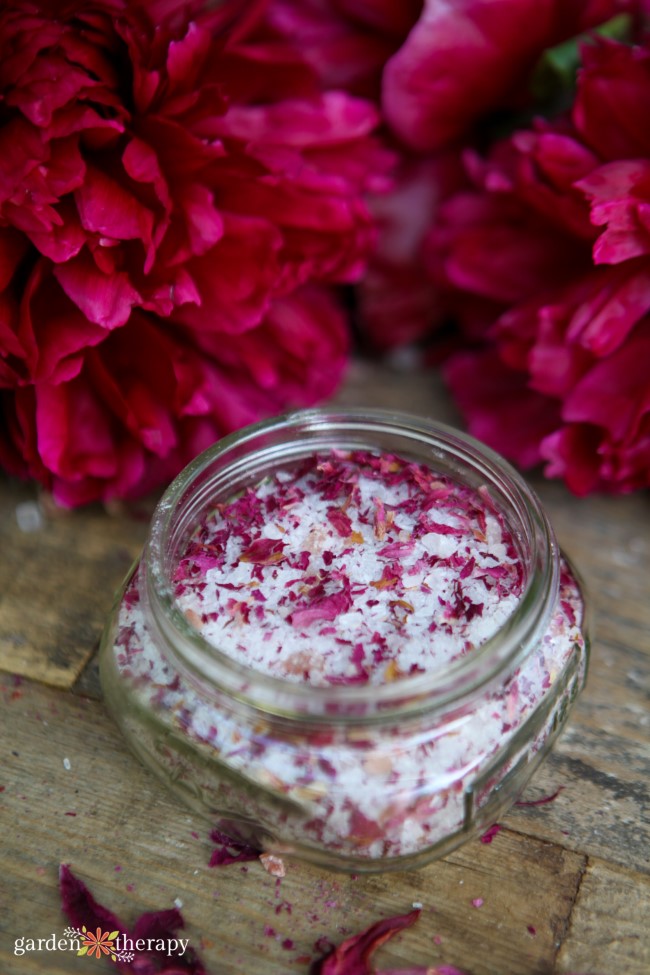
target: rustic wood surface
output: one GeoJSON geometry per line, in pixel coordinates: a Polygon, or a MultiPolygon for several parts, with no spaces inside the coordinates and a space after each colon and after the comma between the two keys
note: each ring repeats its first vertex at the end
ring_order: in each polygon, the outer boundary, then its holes
{"type": "MultiPolygon", "coordinates": [[[[379,951],[379,968],[451,964],[473,975],[536,975],[587,972],[602,975],[646,975],[650,970],[650,843],[648,809],[650,754],[650,545],[648,496],[575,499],[562,486],[534,479],[563,547],[583,573],[591,599],[593,646],[589,683],[563,736],[527,790],[526,800],[561,791],[552,803],[514,808],[490,844],[475,843],[417,872],[353,878],[290,862],[280,882],[254,863],[209,869],[210,845],[204,823],[181,807],[131,755],[102,705],[95,658],[99,636],[115,590],[145,538],[149,505],[107,513],[98,507],[65,515],[40,502],[35,487],[0,480],[0,736],[3,742],[0,781],[0,971],[6,975],[115,971],[114,964],[60,952],[13,954],[16,937],[44,938],[65,928],[57,890],[58,864],[68,862],[98,898],[128,922],[144,911],[165,908],[180,900],[190,937],[212,975],[284,975],[307,972],[319,938],[337,942],[384,916],[408,912],[415,901],[424,905],[419,923],[379,951]]],[[[338,401],[397,407],[454,422],[454,414],[432,377],[357,365],[338,401]]]]}

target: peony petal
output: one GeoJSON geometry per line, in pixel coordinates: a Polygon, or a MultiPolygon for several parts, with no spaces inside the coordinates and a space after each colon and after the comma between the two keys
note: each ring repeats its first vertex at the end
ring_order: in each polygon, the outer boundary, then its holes
{"type": "Polygon", "coordinates": [[[650,410],[650,379],[648,367],[650,360],[650,324],[646,321],[636,329],[628,341],[609,356],[599,361],[580,381],[564,402],[562,414],[564,420],[573,423],[591,423],[604,428],[614,441],[632,440],[637,436],[642,419],[650,410]]]}
{"type": "Polygon", "coordinates": [[[210,834],[210,840],[217,845],[212,852],[208,867],[227,865],[236,862],[250,862],[258,859],[261,851],[243,842],[234,839],[217,829],[213,829],[210,834]]]}
{"type": "Polygon", "coordinates": [[[604,160],[641,159],[650,157],[650,132],[647,123],[647,106],[650,99],[650,52],[646,49],[601,39],[594,45],[585,45],[582,50],[582,67],[572,115],[575,126],[584,142],[604,160]]]}
{"type": "Polygon", "coordinates": [[[212,44],[212,38],[209,32],[200,28],[195,22],[190,22],[185,35],[182,40],[170,42],[167,59],[167,71],[171,85],[181,87],[185,90],[195,88],[204,63],[212,44]]]}
{"type": "Polygon", "coordinates": [[[557,477],[564,479],[568,487],[578,496],[583,496],[596,489],[600,486],[598,451],[603,437],[596,427],[587,424],[566,426],[543,439],[540,445],[540,456],[547,462],[543,472],[548,478],[557,477]]]}
{"type": "Polygon", "coordinates": [[[95,167],[88,166],[83,183],[74,193],[81,223],[85,230],[117,241],[124,240],[141,240],[146,250],[150,249],[152,242],[153,214],[113,178],[95,167]]]}
{"type": "Polygon", "coordinates": [[[358,935],[349,938],[322,959],[311,966],[310,975],[368,975],[372,971],[370,957],[376,949],[400,931],[413,925],[420,915],[420,910],[414,910],[408,914],[380,920],[358,935]]]}
{"type": "Polygon", "coordinates": [[[220,337],[201,332],[197,337],[200,346],[232,376],[241,376],[246,388],[253,383],[269,396],[269,409],[273,412],[283,401],[294,406],[304,406],[327,397],[333,393],[341,379],[347,362],[349,337],[343,310],[325,289],[311,286],[300,289],[289,296],[273,301],[261,326],[238,336],[237,343],[224,343],[220,337]]]}
{"type": "Polygon", "coordinates": [[[18,315],[16,304],[7,294],[0,294],[0,387],[15,388],[21,381],[24,371],[24,351],[21,343],[17,335],[18,315]]]}
{"type": "Polygon", "coordinates": [[[112,413],[118,417],[131,434],[146,450],[163,457],[168,455],[177,444],[176,430],[169,402],[171,392],[173,397],[175,382],[173,363],[174,347],[160,336],[143,315],[136,315],[131,323],[128,332],[118,329],[88,361],[93,384],[112,413]]]}
{"type": "Polygon", "coordinates": [[[180,201],[185,215],[191,254],[200,255],[206,252],[220,240],[224,231],[224,222],[215,205],[213,193],[205,187],[193,183],[183,194],[180,201]]]}
{"type": "Polygon", "coordinates": [[[138,182],[149,183],[153,186],[156,196],[167,212],[171,210],[172,200],[169,188],[161,170],[156,153],[152,147],[142,140],[135,137],[130,139],[122,155],[122,160],[125,170],[132,179],[138,182]]]}
{"type": "Polygon", "coordinates": [[[36,421],[38,433],[38,451],[43,463],[54,475],[65,480],[81,482],[86,477],[109,478],[116,474],[115,447],[108,417],[93,393],[82,379],[78,378],[66,383],[54,385],[41,382],[36,388],[36,421]]]}
{"type": "Polygon", "coordinates": [[[99,928],[108,932],[116,930],[123,934],[128,934],[127,929],[114,914],[96,901],[85,884],[74,875],[67,864],[61,864],[59,871],[59,887],[63,910],[70,923],[79,930],[84,926],[89,930],[99,928]]]}
{"type": "Polygon", "coordinates": [[[56,263],[62,263],[69,260],[80,252],[87,238],[79,222],[76,209],[69,200],[59,204],[57,211],[63,222],[58,226],[54,226],[47,231],[43,230],[27,232],[26,236],[43,255],[56,263]]]}
{"type": "Polygon", "coordinates": [[[91,321],[107,329],[111,329],[124,324],[128,320],[132,307],[141,300],[125,273],[119,272],[110,276],[101,273],[90,256],[84,251],[68,262],[55,266],[54,273],[65,292],[87,317],[91,321]]]}
{"type": "Polygon", "coordinates": [[[194,948],[187,944],[181,956],[169,956],[169,944],[172,940],[177,944],[176,933],[185,926],[182,914],[176,908],[144,913],[137,918],[130,930],[110,911],[96,901],[84,883],[75,876],[67,865],[62,864],[59,873],[59,885],[63,911],[73,927],[100,930],[111,937],[121,935],[135,942],[146,945],[145,950],[137,950],[132,961],[117,961],[117,971],[142,975],[208,975],[194,948]]]}
{"type": "Polygon", "coordinates": [[[388,61],[383,74],[382,101],[386,119],[398,136],[412,149],[423,152],[437,149],[460,137],[473,122],[492,109],[521,104],[529,76],[544,50],[618,13],[616,0],[566,4],[565,0],[467,0],[425,0],[423,11],[399,51],[388,61]]]}
{"type": "MultiPolygon", "coordinates": [[[[403,33],[387,31],[382,26],[379,30],[368,29],[359,18],[347,16],[342,3],[296,0],[275,0],[269,6],[267,18],[272,27],[303,57],[305,63],[318,76],[322,89],[340,89],[356,94],[375,98],[378,94],[382,68],[387,59],[400,45],[403,33]]],[[[397,5],[389,0],[394,14],[414,5],[416,9],[409,13],[409,23],[404,25],[404,35],[419,14],[420,0],[397,5]]]]}
{"type": "Polygon", "coordinates": [[[56,110],[79,97],[92,97],[91,90],[100,83],[91,77],[83,70],[74,65],[55,51],[50,51],[47,57],[35,60],[30,67],[22,76],[20,85],[13,88],[6,97],[6,103],[19,109],[28,120],[38,127],[49,125],[56,110]]]}
{"type": "Polygon", "coordinates": [[[12,228],[0,227],[0,293],[6,289],[13,277],[28,248],[28,243],[22,235],[12,228]]]}
{"type": "Polygon", "coordinates": [[[302,148],[322,146],[332,143],[361,138],[374,130],[378,122],[378,113],[370,102],[352,97],[340,92],[326,92],[318,102],[288,100],[262,107],[254,106],[234,106],[225,115],[214,121],[214,134],[252,142],[274,143],[279,141],[282,145],[302,148]]]}
{"type": "Polygon", "coordinates": [[[82,368],[85,351],[101,342],[106,336],[106,330],[100,326],[90,323],[52,278],[50,269],[45,261],[38,266],[38,273],[33,273],[30,288],[26,290],[21,310],[21,334],[27,346],[27,334],[31,335],[29,345],[34,347],[34,354],[29,357],[32,378],[37,382],[63,383],[77,376],[82,368]]]}
{"type": "Polygon", "coordinates": [[[281,274],[278,257],[282,241],[279,232],[268,222],[253,218],[228,216],[225,221],[225,236],[206,254],[191,261],[188,267],[201,295],[201,307],[185,306],[178,311],[177,316],[180,321],[197,328],[236,334],[258,325],[270,305],[270,295],[280,286],[281,274]]]}
{"type": "Polygon", "coordinates": [[[540,461],[540,441],[560,425],[559,407],[555,401],[528,388],[526,375],[509,369],[501,360],[495,349],[483,352],[460,353],[452,357],[444,368],[444,376],[464,417],[472,434],[524,468],[532,467],[540,461]],[[513,416],[517,416],[517,423],[513,424],[513,416]]]}
{"type": "Polygon", "coordinates": [[[638,215],[639,206],[645,201],[650,201],[650,162],[645,160],[621,160],[597,168],[576,184],[591,202],[591,220],[594,225],[606,227],[594,244],[594,262],[599,263],[618,263],[650,253],[650,229],[645,227],[638,215]]]}
{"type": "Polygon", "coordinates": [[[582,300],[572,315],[566,338],[568,343],[577,342],[597,357],[607,356],[622,344],[637,322],[650,312],[650,269],[635,264],[596,271],[591,277],[593,290],[586,300],[582,300]]]}
{"type": "Polygon", "coordinates": [[[6,121],[0,128],[0,158],[3,162],[0,166],[0,205],[11,199],[23,189],[25,181],[29,175],[49,154],[37,129],[25,121],[18,118],[6,121]]]}

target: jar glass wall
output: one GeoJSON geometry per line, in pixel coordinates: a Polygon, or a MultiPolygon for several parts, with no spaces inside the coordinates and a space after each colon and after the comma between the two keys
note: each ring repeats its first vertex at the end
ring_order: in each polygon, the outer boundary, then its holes
{"type": "Polygon", "coordinates": [[[134,751],[184,799],[224,832],[274,854],[298,856],[333,868],[371,871],[416,866],[445,853],[492,823],[514,800],[557,735],[585,679],[588,651],[581,587],[557,547],[550,524],[535,494],[502,459],[470,438],[421,418],[385,412],[308,410],[256,425],[224,439],[196,459],[171,485],[157,508],[143,555],[120,593],[102,642],[101,673],[106,701],[134,751]],[[394,456],[429,469],[449,483],[458,484],[506,526],[522,573],[521,591],[512,612],[484,642],[466,652],[394,680],[326,686],[281,679],[258,670],[207,640],[195,618],[178,604],[178,566],[207,516],[276,472],[291,470],[313,456],[327,457],[332,452],[394,456]]]}

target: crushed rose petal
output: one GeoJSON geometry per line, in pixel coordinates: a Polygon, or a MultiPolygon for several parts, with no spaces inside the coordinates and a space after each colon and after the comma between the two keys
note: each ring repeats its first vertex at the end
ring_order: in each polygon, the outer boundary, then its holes
{"type": "Polygon", "coordinates": [[[515,805],[519,807],[535,807],[545,805],[555,801],[563,790],[565,786],[561,786],[553,793],[534,800],[517,800],[515,805]]]}
{"type": "Polygon", "coordinates": [[[212,853],[208,866],[213,867],[227,865],[231,863],[253,861],[259,857],[260,851],[242,842],[236,841],[219,830],[213,829],[210,834],[210,838],[217,846],[212,853]]]}
{"type": "Polygon", "coordinates": [[[168,944],[170,940],[176,941],[176,932],[184,926],[184,920],[178,908],[144,913],[129,928],[112,912],[96,901],[85,884],[73,874],[68,865],[61,864],[59,872],[59,886],[63,912],[75,928],[93,930],[100,929],[107,932],[115,932],[135,942],[144,941],[149,943],[147,951],[138,950],[132,953],[134,957],[129,961],[115,959],[116,971],[133,975],[209,975],[193,948],[188,945],[182,955],[168,956],[168,944]],[[157,947],[160,942],[165,942],[165,948],[157,947]]]}
{"type": "Polygon", "coordinates": [[[495,836],[501,831],[503,827],[499,824],[495,823],[486,830],[480,837],[480,842],[484,844],[491,844],[495,836]]]}
{"type": "Polygon", "coordinates": [[[421,914],[419,908],[407,914],[380,920],[361,933],[346,940],[323,958],[315,962],[310,969],[310,975],[366,975],[372,971],[370,959],[376,949],[399,932],[413,925],[421,914]]]}

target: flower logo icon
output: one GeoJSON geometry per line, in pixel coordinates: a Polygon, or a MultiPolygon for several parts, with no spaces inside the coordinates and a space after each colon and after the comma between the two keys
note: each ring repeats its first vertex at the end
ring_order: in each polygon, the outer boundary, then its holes
{"type": "Polygon", "coordinates": [[[95,934],[91,933],[83,925],[82,930],[83,939],[82,945],[77,954],[80,956],[88,955],[88,957],[95,957],[100,958],[102,954],[106,955],[110,955],[112,960],[116,961],[114,942],[120,932],[116,930],[110,933],[105,933],[98,927],[95,934]]]}

